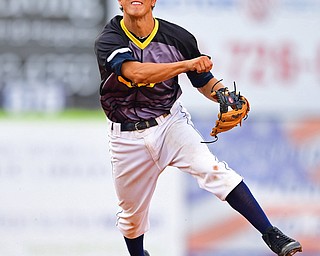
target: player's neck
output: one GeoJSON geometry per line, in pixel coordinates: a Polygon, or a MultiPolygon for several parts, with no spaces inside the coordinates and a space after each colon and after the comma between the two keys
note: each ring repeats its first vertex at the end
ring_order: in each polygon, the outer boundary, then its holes
{"type": "Polygon", "coordinates": [[[137,18],[138,17],[131,17],[127,15],[127,17],[125,14],[124,19],[124,23],[127,29],[134,34],[139,37],[145,37],[149,35],[152,31],[154,28],[154,19],[152,15],[145,16],[137,18]]]}

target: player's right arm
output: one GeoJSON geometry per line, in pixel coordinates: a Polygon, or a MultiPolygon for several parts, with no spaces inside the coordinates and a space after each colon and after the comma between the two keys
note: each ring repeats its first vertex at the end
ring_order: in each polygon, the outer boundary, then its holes
{"type": "Polygon", "coordinates": [[[122,75],[131,81],[135,83],[156,83],[164,81],[172,78],[182,73],[193,71],[200,73],[208,72],[212,69],[213,65],[212,61],[206,56],[201,56],[196,58],[177,62],[169,63],[143,63],[135,61],[127,61],[122,63],[121,71],[122,75]]]}

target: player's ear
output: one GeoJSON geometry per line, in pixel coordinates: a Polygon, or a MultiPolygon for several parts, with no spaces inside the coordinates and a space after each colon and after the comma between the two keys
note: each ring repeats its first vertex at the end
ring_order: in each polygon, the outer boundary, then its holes
{"type": "Polygon", "coordinates": [[[157,0],[152,0],[152,9],[155,7],[156,3],[157,0]]]}
{"type": "Polygon", "coordinates": [[[123,11],[123,7],[121,1],[122,0],[118,0],[119,8],[122,12],[123,11]]]}

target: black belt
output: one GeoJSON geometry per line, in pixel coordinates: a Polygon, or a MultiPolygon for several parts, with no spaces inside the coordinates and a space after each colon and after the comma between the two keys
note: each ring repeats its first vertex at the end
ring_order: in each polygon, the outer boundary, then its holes
{"type": "Polygon", "coordinates": [[[142,130],[158,125],[156,119],[148,119],[150,120],[146,120],[135,122],[125,123],[121,123],[121,131],[131,131],[142,130]]]}
{"type": "MultiPolygon", "coordinates": [[[[158,122],[153,118],[154,119],[145,120],[134,122],[125,123],[121,123],[121,131],[137,131],[142,130],[158,125],[158,122]]],[[[169,115],[169,113],[166,113],[161,116],[165,117],[169,115]]],[[[113,123],[111,129],[113,130],[113,123]]]]}

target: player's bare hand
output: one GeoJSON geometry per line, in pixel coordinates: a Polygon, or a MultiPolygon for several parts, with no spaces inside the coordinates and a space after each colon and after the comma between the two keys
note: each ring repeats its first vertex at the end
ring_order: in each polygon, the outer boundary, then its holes
{"type": "Polygon", "coordinates": [[[205,56],[200,56],[200,57],[189,60],[190,70],[191,71],[197,71],[197,73],[209,72],[212,68],[213,67],[213,63],[209,57],[205,56]]]}

